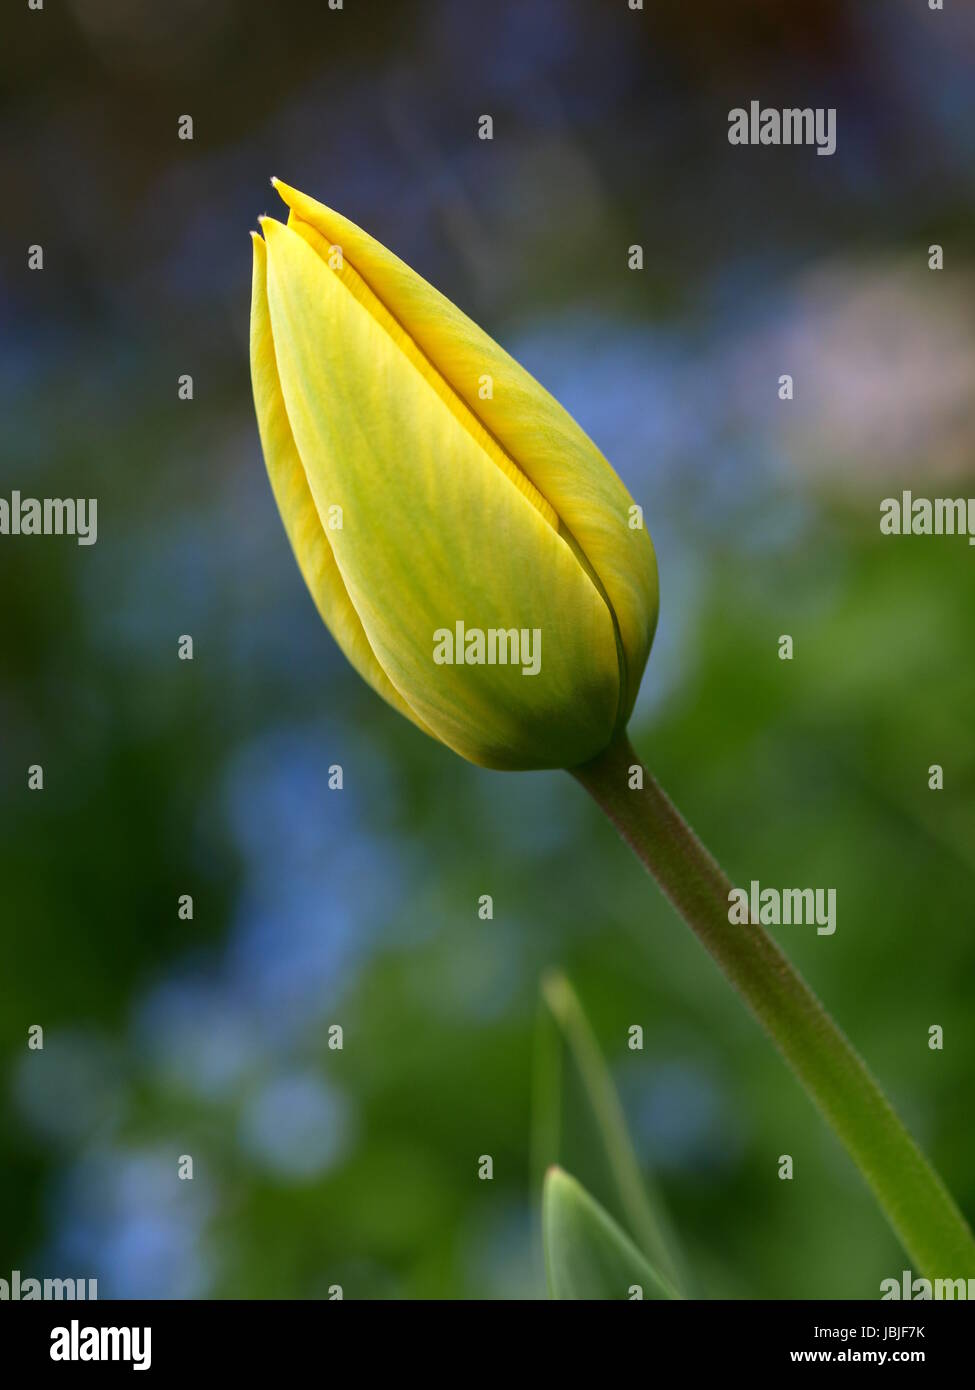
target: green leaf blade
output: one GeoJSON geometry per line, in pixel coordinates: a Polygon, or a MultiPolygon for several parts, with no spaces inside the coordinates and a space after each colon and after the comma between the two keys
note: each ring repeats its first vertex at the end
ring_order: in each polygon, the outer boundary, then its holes
{"type": "MultiPolygon", "coordinates": [[[[620,1100],[601,1050],[575,990],[561,971],[551,971],[544,977],[541,993],[545,1008],[557,1031],[580,1082],[591,1119],[593,1135],[602,1150],[620,1216],[648,1261],[682,1297],[692,1293],[687,1261],[661,1195],[649,1177],[641,1173],[620,1100]]],[[[558,1096],[545,1099],[546,1116],[540,1116],[536,1134],[536,1173],[541,1177],[539,1158],[544,1154],[544,1165],[565,1161],[567,1156],[560,1135],[562,1120],[558,1096]]],[[[553,1054],[551,1041],[542,1030],[538,1042],[544,1042],[544,1072],[549,1086],[564,1092],[567,1077],[559,1078],[558,1058],[553,1054]]],[[[582,1176],[592,1186],[595,1174],[587,1169],[582,1176]]],[[[542,1087],[536,1088],[536,1102],[543,1097],[542,1087]]]]}
{"type": "Polygon", "coordinates": [[[679,1296],[669,1283],[658,1275],[638,1249],[606,1212],[573,1177],[558,1167],[551,1167],[546,1175],[542,1201],[542,1226],[547,1278],[551,1298],[558,1300],[594,1300],[673,1299],[679,1296]]]}

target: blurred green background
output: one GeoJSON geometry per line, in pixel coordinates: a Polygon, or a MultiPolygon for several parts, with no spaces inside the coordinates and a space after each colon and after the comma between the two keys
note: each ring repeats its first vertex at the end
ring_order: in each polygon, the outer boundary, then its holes
{"type": "Polygon", "coordinates": [[[249,227],[277,201],[266,180],[276,173],[360,222],[484,324],[578,416],[644,507],[661,565],[662,620],[632,729],[635,745],[736,882],[837,888],[836,936],[780,927],[776,935],[864,1054],[970,1218],[975,1212],[971,1124],[975,859],[975,558],[963,539],[880,537],[879,501],[906,486],[928,497],[975,492],[975,324],[971,217],[975,195],[975,12],[906,1],[666,5],[591,0],[263,5],[254,0],[69,0],[36,13],[10,6],[2,49],[2,494],[98,497],[99,540],[0,538],[0,1271],[98,1278],[100,1296],[297,1296],[506,1298],[544,1295],[531,1157],[533,1055],[540,976],[558,966],[574,983],[617,1080],[641,1164],[662,1190],[707,1296],[870,1298],[907,1264],[861,1180],[731,990],[582,793],[564,774],[504,775],[471,768],[394,716],[350,671],[320,624],[288,550],[263,471],[248,380],[249,227]],[[729,147],[727,111],[754,98],[769,106],[836,106],[838,153],[729,147]],[[29,763],[44,765],[44,792],[27,792],[29,763]],[[44,245],[44,273],[26,270],[30,243],[44,245]],[[945,270],[928,270],[929,243],[945,245],[945,270]],[[494,142],[475,138],[480,114],[494,115],[494,142]],[[194,375],[194,400],[177,400],[179,374],[194,375]],[[783,372],[795,375],[796,400],[777,399],[783,372]],[[176,660],[182,633],[195,638],[193,663],[176,660]],[[794,1156],[795,1181],[777,1179],[781,1153],[794,1156]],[[945,766],[944,791],[928,790],[930,764],[945,766]],[[494,1181],[477,1180],[480,1154],[494,1156],[494,1181]],[[45,1027],[43,1052],[25,1046],[30,1025],[45,1027]],[[494,921],[478,920],[480,894],[494,895],[494,921]],[[781,633],[794,636],[795,660],[777,659],[781,633]],[[194,141],[176,139],[180,115],[193,115],[194,141]],[[181,893],[194,896],[193,922],[176,917],[181,893]],[[330,764],[344,766],[344,791],[328,790],[330,764]],[[626,1048],[631,1024],[645,1029],[643,1052],[626,1048]],[[193,1182],[176,1180],[182,1154],[194,1157],[193,1182]],[[627,269],[630,245],[644,246],[645,269],[627,269]],[[931,1024],[944,1027],[944,1051],[927,1048],[931,1024]]]}

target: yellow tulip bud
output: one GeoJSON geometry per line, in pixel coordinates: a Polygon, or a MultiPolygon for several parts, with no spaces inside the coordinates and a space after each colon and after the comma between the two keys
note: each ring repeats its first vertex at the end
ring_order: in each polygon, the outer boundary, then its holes
{"type": "Polygon", "coordinates": [[[275,180],[290,211],[287,224],[261,218],[262,237],[254,235],[251,365],[258,424],[272,489],[301,571],[323,619],[353,666],[396,710],[472,762],[504,770],[576,766],[602,751],[630,717],[658,617],[656,562],[639,511],[609,464],[563,408],[493,340],[416,273],[347,219],[275,180]]]}

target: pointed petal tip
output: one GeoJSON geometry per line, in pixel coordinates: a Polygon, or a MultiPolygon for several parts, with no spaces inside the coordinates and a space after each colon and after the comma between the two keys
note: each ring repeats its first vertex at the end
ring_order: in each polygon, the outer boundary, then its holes
{"type": "Polygon", "coordinates": [[[312,198],[295,187],[288,184],[276,176],[272,176],[271,183],[278,195],[296,217],[309,221],[326,235],[325,226],[318,225],[315,219],[314,213],[325,214],[331,217],[341,216],[328,205],[312,198]]]}
{"type": "Polygon", "coordinates": [[[272,185],[280,198],[289,208],[293,208],[296,203],[300,203],[305,197],[299,190],[288,184],[276,176],[271,179],[272,185]]]}

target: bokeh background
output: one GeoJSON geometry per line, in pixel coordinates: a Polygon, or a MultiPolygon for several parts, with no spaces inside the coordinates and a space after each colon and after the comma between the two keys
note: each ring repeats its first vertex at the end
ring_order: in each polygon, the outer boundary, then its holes
{"type": "Polygon", "coordinates": [[[624,0],[525,0],[260,4],[260,0],[50,0],[42,13],[11,4],[2,20],[2,494],[98,496],[99,541],[0,539],[0,1271],[98,1278],[100,1296],[295,1296],[501,1298],[543,1296],[531,1156],[533,1054],[540,975],[555,966],[572,979],[618,1082],[641,1163],[662,1189],[705,1294],[732,1297],[870,1297],[907,1263],[850,1163],[725,982],[580,791],[564,774],[502,775],[471,768],[394,716],[345,666],[300,583],[263,471],[248,381],[249,227],[277,202],[267,178],[276,173],[362,223],[484,324],[577,415],[644,506],[661,564],[662,618],[633,728],[636,745],[737,882],[837,888],[836,936],[782,927],[779,938],[862,1050],[971,1218],[975,1211],[971,1117],[975,882],[975,556],[962,539],[880,537],[879,501],[905,485],[926,496],[974,493],[975,11],[959,3],[931,13],[923,0],[654,4],[632,13],[624,0]],[[750,102],[838,107],[838,153],[729,147],[727,111],[750,102]],[[44,792],[26,791],[27,764],[44,764],[44,792]],[[28,244],[44,245],[44,272],[27,271],[28,244]],[[945,245],[945,270],[928,270],[929,243],[945,245]],[[795,1181],[777,1180],[779,1154],[794,1155],[795,1181]],[[777,659],[779,634],[794,635],[795,661],[777,659]],[[480,114],[494,116],[494,142],[475,138],[480,114]],[[476,1180],[480,1154],[494,1155],[494,1181],[476,1180]],[[797,381],[792,404],[776,396],[782,372],[797,381]],[[345,790],[328,791],[329,764],[343,764],[345,790]],[[194,921],[177,919],[179,894],[194,895],[194,921]],[[632,1023],[646,1030],[643,1053],[625,1047],[632,1023]],[[193,374],[195,399],[177,400],[179,374],[193,374]],[[927,789],[931,763],[944,764],[945,790],[927,789]],[[182,633],[196,642],[192,664],[175,657],[182,633]],[[176,1179],[181,1154],[194,1156],[194,1181],[176,1179]],[[644,271],[627,269],[630,245],[644,246],[644,271]],[[25,1045],[35,1023],[46,1029],[43,1053],[25,1045]],[[193,115],[194,140],[176,138],[180,115],[193,115]],[[484,892],[494,894],[494,921],[477,919],[484,892]]]}

